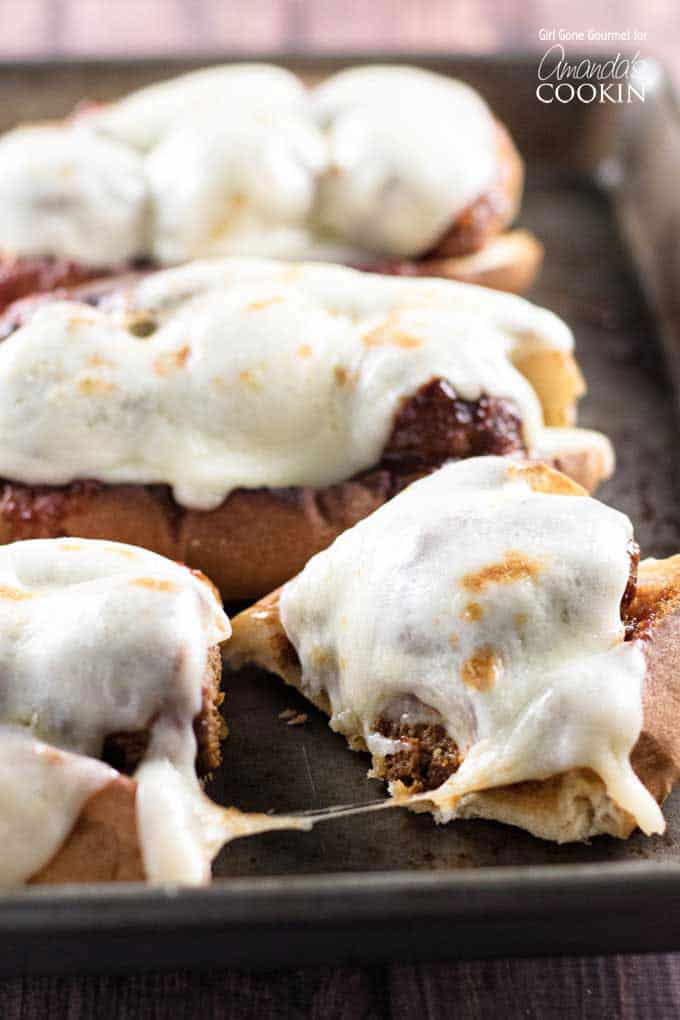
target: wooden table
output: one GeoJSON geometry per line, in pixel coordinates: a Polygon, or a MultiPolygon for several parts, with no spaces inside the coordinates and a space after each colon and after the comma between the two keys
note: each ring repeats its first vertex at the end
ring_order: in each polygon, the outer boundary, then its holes
{"type": "Polygon", "coordinates": [[[6,1020],[41,1020],[67,1016],[69,1020],[102,1020],[143,1017],[158,1020],[213,1020],[277,1020],[290,1017],[351,1020],[389,1018],[396,1020],[476,1020],[481,1017],[496,1020],[545,1020],[550,1017],[608,1020],[664,1020],[677,1016],[680,999],[680,957],[670,955],[491,961],[378,968],[326,968],[265,975],[249,975],[225,972],[148,974],[133,977],[67,978],[30,978],[5,981],[0,988],[0,1015],[6,1020]]]}
{"type": "MultiPolygon", "coordinates": [[[[664,1018],[680,1015],[680,954],[662,955],[489,961],[369,968],[320,968],[257,976],[226,972],[146,974],[131,977],[33,978],[5,980],[0,986],[0,1018],[29,1020],[65,1016],[72,1020],[115,1017],[212,1018],[344,1017],[445,1018],[543,1018],[549,1016],[595,1018],[664,1018]]],[[[466,3],[455,0],[309,0],[251,0],[241,3],[203,0],[0,0],[0,59],[139,54],[162,54],[297,50],[432,50],[470,52],[544,51],[548,44],[539,38],[539,30],[555,28],[646,31],[647,39],[638,44],[643,56],[659,56],[680,82],[680,5],[674,0],[657,0],[653,8],[642,0],[621,0],[612,16],[611,5],[587,0],[572,0],[568,10],[547,0],[466,3]]],[[[583,40],[578,49],[616,52],[621,43],[583,40]]]]}

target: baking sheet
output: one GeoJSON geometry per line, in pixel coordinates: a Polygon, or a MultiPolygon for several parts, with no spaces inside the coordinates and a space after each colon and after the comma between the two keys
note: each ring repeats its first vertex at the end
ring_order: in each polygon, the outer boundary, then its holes
{"type": "MultiPolygon", "coordinates": [[[[429,818],[395,810],[325,823],[309,834],[277,832],[233,843],[217,858],[215,884],[207,890],[175,892],[117,887],[34,890],[0,898],[0,970],[57,971],[198,965],[279,966],[321,961],[427,958],[521,953],[641,950],[680,947],[680,795],[666,802],[667,833],[649,840],[637,834],[625,843],[603,837],[587,845],[557,847],[496,823],[472,821],[437,828],[429,818]]],[[[546,263],[532,299],[553,309],[572,325],[590,392],[582,404],[580,423],[607,431],[618,450],[618,472],[599,494],[632,517],[643,555],[665,556],[680,550],[680,522],[676,488],[675,343],[680,315],[669,265],[680,248],[680,227],[667,174],[673,155],[658,138],[675,137],[676,117],[662,76],[642,108],[572,105],[544,107],[535,101],[536,60],[424,60],[420,62],[461,75],[479,86],[511,129],[530,165],[522,221],[546,243],[546,263]],[[657,234],[664,229],[666,258],[658,258],[657,234]],[[607,194],[595,183],[604,180],[616,190],[607,194]]],[[[224,764],[210,791],[219,801],[246,809],[288,811],[375,799],[382,787],[366,778],[367,758],[350,752],[317,711],[273,678],[250,669],[224,676],[231,736],[224,746],[224,764]],[[307,724],[290,728],[277,716],[288,707],[308,714],[307,724]]],[[[106,98],[186,65],[149,63],[0,68],[1,122],[64,113],[83,95],[106,98]]],[[[303,65],[312,77],[343,61],[307,61],[303,65]]]]}

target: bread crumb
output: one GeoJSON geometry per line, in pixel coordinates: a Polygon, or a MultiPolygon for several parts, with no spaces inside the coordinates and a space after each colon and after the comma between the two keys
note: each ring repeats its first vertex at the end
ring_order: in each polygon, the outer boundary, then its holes
{"type": "Polygon", "coordinates": [[[301,725],[308,721],[308,714],[299,712],[295,709],[289,708],[282,711],[278,714],[278,718],[286,722],[290,726],[301,725]]]}

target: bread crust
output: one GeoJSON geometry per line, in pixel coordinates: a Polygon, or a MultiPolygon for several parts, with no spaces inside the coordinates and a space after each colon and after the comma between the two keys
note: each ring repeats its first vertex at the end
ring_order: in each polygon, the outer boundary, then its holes
{"type": "MultiPolygon", "coordinates": [[[[637,593],[626,610],[626,622],[632,625],[632,637],[642,639],[647,668],[643,700],[643,729],[630,757],[636,774],[660,804],[680,777],[680,562],[680,555],[662,561],[648,560],[639,564],[637,593]]],[[[626,839],[636,827],[633,818],[610,800],[601,779],[589,769],[578,769],[543,780],[528,781],[469,795],[460,801],[457,816],[491,819],[524,828],[538,837],[559,842],[583,841],[602,833],[626,839]]],[[[250,663],[277,675],[303,693],[318,708],[330,715],[330,705],[324,693],[312,698],[301,688],[301,669],[297,655],[282,627],[279,611],[279,589],[232,619],[232,636],[225,649],[225,662],[234,670],[250,663]]],[[[412,806],[417,811],[432,810],[427,801],[412,806]]],[[[353,749],[362,749],[360,740],[349,740],[353,749]]],[[[381,762],[373,760],[376,774],[381,775],[381,762]]],[[[406,792],[397,784],[394,793],[406,792]]]]}
{"type": "Polygon", "coordinates": [[[539,349],[535,350],[519,348],[512,356],[514,366],[529,382],[537,394],[540,400],[546,425],[553,427],[570,427],[575,424],[578,399],[586,393],[585,380],[573,355],[570,351],[539,349]]]}
{"type": "Polygon", "coordinates": [[[121,775],[88,799],[68,837],[54,856],[38,873],[31,878],[29,884],[58,884],[79,882],[128,881],[143,881],[145,876],[137,829],[135,809],[136,783],[126,776],[121,775]]]}
{"type": "Polygon", "coordinates": [[[521,294],[531,287],[539,273],[544,258],[544,247],[534,234],[524,229],[516,229],[493,236],[477,251],[466,255],[452,256],[430,255],[412,263],[414,275],[426,277],[438,277],[487,287],[492,289],[521,294]]]}
{"type": "MultiPolygon", "coordinates": [[[[65,536],[108,540],[138,545],[203,571],[217,585],[225,601],[234,602],[262,596],[299,572],[310,557],[330,545],[338,535],[383,505],[418,475],[403,475],[382,467],[326,488],[297,487],[272,489],[235,489],[216,510],[202,511],[178,507],[166,486],[114,485],[86,482],[60,487],[31,487],[9,482],[0,491],[0,545],[29,538],[65,536]]],[[[609,465],[601,453],[601,446],[584,443],[584,447],[562,454],[555,461],[563,471],[590,490],[609,473],[609,465]]]]}
{"type": "MultiPolygon", "coordinates": [[[[136,781],[120,772],[113,780],[87,800],[69,835],[51,860],[29,880],[29,884],[120,881],[141,881],[146,879],[136,821],[136,781]]],[[[225,734],[224,723],[218,709],[223,697],[220,691],[221,657],[219,646],[209,648],[203,685],[203,708],[194,725],[198,743],[197,764],[199,774],[207,774],[220,764],[219,742],[225,734]]],[[[131,760],[126,764],[134,768],[135,761],[131,760]]]]}

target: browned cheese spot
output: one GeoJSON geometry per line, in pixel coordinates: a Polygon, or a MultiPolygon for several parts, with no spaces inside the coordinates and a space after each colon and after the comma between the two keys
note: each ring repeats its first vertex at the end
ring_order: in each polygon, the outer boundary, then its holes
{"type": "Polygon", "coordinates": [[[40,752],[40,757],[50,763],[56,765],[61,763],[64,758],[64,753],[50,745],[44,745],[40,752]]]}
{"type": "Polygon", "coordinates": [[[415,349],[422,346],[422,341],[401,330],[389,316],[386,321],[365,335],[362,342],[366,347],[393,346],[403,349],[415,349]]]}
{"type": "Polygon", "coordinates": [[[245,194],[237,191],[233,193],[228,203],[224,206],[222,215],[215,217],[211,227],[209,236],[211,240],[217,240],[232,229],[240,216],[247,203],[247,199],[245,194]]]}
{"type": "Polygon", "coordinates": [[[95,320],[92,316],[84,315],[74,315],[69,318],[68,322],[68,326],[76,328],[83,326],[91,325],[95,320]]]}
{"type": "Polygon", "coordinates": [[[356,383],[357,377],[357,372],[348,370],[345,366],[340,365],[336,365],[333,370],[334,378],[337,385],[342,387],[347,386],[352,386],[356,383]]]}
{"type": "Polygon", "coordinates": [[[154,369],[157,374],[164,375],[176,369],[182,368],[188,360],[192,351],[188,345],[184,345],[176,351],[166,352],[158,356],[154,361],[154,369]]]}
{"type": "Polygon", "coordinates": [[[105,547],[107,551],[119,556],[129,559],[133,559],[137,558],[137,551],[121,545],[110,544],[105,547]]]}
{"type": "Polygon", "coordinates": [[[173,592],[177,590],[177,586],[171,581],[166,579],[148,578],[142,577],[133,579],[131,583],[134,585],[152,590],[164,592],[173,592]]]}
{"type": "Polygon", "coordinates": [[[99,353],[95,353],[87,358],[87,363],[92,367],[106,367],[111,365],[112,363],[106,359],[101,355],[99,353]]]}
{"type": "Polygon", "coordinates": [[[491,648],[485,646],[480,648],[469,658],[463,664],[461,672],[463,683],[481,692],[489,691],[493,686],[501,669],[501,660],[491,648]]]}
{"type": "Polygon", "coordinates": [[[239,381],[248,388],[256,390],[261,388],[261,384],[253,370],[244,370],[239,373],[239,381]]]}
{"type": "Polygon", "coordinates": [[[544,565],[542,561],[533,560],[516,550],[509,550],[502,561],[490,564],[474,572],[466,574],[462,580],[463,587],[470,591],[477,593],[482,592],[488,586],[492,584],[510,584],[526,579],[534,579],[542,570],[544,565]]]}
{"type": "Polygon", "coordinates": [[[525,465],[510,465],[507,470],[508,478],[522,480],[535,492],[560,495],[586,496],[587,492],[584,488],[560,472],[546,465],[537,463],[525,465]]]}
{"type": "Polygon", "coordinates": [[[34,593],[24,591],[0,584],[0,597],[14,601],[21,601],[33,598],[34,597],[34,593]]]}
{"type": "Polygon", "coordinates": [[[79,391],[85,395],[95,395],[110,392],[116,388],[114,384],[95,375],[91,375],[83,374],[78,378],[77,385],[79,391]]]}
{"type": "Polygon", "coordinates": [[[483,615],[483,610],[479,603],[472,601],[466,604],[466,606],[462,614],[462,619],[468,622],[475,622],[481,619],[483,615]]]}
{"type": "Polygon", "coordinates": [[[283,298],[280,296],[273,296],[269,298],[261,299],[250,302],[247,306],[247,311],[258,311],[263,310],[274,305],[282,302],[283,298]]]}

